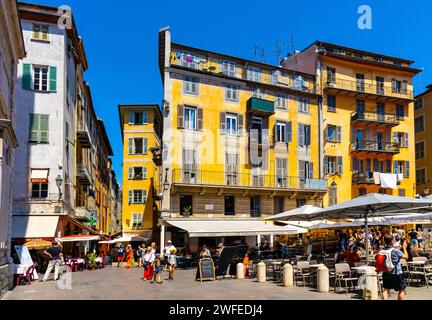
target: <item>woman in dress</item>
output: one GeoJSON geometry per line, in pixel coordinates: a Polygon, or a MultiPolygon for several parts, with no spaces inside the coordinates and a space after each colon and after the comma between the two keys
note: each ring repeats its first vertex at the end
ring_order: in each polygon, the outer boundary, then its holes
{"type": "Polygon", "coordinates": [[[130,244],[129,244],[126,249],[126,268],[131,268],[133,259],[133,250],[130,244]]]}
{"type": "Polygon", "coordinates": [[[152,280],[154,275],[154,267],[153,263],[155,259],[155,254],[153,251],[151,246],[149,246],[146,250],[146,251],[143,257],[143,261],[144,272],[143,279],[144,281],[148,280],[152,280]]]}

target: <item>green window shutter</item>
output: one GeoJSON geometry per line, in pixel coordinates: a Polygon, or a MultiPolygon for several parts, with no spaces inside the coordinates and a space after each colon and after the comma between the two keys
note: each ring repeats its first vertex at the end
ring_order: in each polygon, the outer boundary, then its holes
{"type": "Polygon", "coordinates": [[[32,142],[38,142],[39,140],[39,114],[30,114],[30,118],[29,135],[29,141],[32,142]]]}
{"type": "Polygon", "coordinates": [[[129,190],[128,195],[128,202],[130,205],[133,201],[133,190],[129,190]]]}
{"type": "Polygon", "coordinates": [[[133,138],[129,138],[128,143],[128,153],[131,155],[135,153],[134,140],[133,138]]]}
{"type": "Polygon", "coordinates": [[[44,143],[48,143],[49,137],[49,115],[40,115],[39,128],[39,142],[44,143]]]}
{"type": "Polygon", "coordinates": [[[25,90],[30,90],[31,88],[31,65],[29,64],[23,64],[23,68],[22,83],[22,88],[25,90]]]}
{"type": "Polygon", "coordinates": [[[133,167],[129,167],[128,170],[128,178],[129,180],[133,179],[134,168],[133,167]]]}
{"type": "Polygon", "coordinates": [[[49,91],[54,92],[56,92],[57,84],[57,67],[53,66],[50,66],[49,69],[49,91]]]}

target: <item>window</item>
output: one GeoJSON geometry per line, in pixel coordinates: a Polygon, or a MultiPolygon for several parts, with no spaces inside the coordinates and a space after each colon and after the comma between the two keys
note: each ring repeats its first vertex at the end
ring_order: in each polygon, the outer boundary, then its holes
{"type": "Polygon", "coordinates": [[[423,98],[420,98],[416,100],[414,106],[414,110],[418,110],[422,108],[423,108],[423,98]]]}
{"type": "Polygon", "coordinates": [[[32,183],[32,198],[47,198],[48,196],[48,183],[32,183]]]}
{"type": "Polygon", "coordinates": [[[33,89],[35,90],[44,91],[48,91],[48,67],[46,66],[33,66],[33,89]]]}
{"type": "Polygon", "coordinates": [[[329,188],[329,206],[331,206],[337,204],[337,187],[336,183],[332,183],[330,187],[329,188]]]}
{"type": "Polygon", "coordinates": [[[235,197],[233,196],[225,196],[225,207],[224,214],[227,215],[235,215],[235,197]]]}
{"type": "Polygon", "coordinates": [[[402,147],[408,147],[409,140],[408,137],[408,133],[400,132],[394,132],[393,135],[393,141],[397,146],[402,147]]]}
{"type": "Polygon", "coordinates": [[[282,196],[278,197],[275,197],[274,208],[274,213],[277,214],[281,213],[285,211],[284,208],[284,197],[282,196]]]}
{"type": "Polygon", "coordinates": [[[147,124],[148,122],[148,112],[146,111],[144,112],[129,112],[129,125],[140,125],[147,124]]]}
{"type": "Polygon", "coordinates": [[[334,84],[336,81],[336,69],[332,67],[327,66],[327,84],[334,84]]]}
{"type": "Polygon", "coordinates": [[[374,57],[374,61],[377,62],[383,62],[383,58],[381,57],[374,57]]]}
{"type": "Polygon", "coordinates": [[[260,196],[251,196],[250,199],[250,213],[251,217],[259,217],[261,216],[261,212],[260,207],[261,209],[260,202],[260,196]]]}
{"type": "Polygon", "coordinates": [[[328,124],[326,131],[326,141],[331,142],[341,142],[341,126],[329,125],[328,124]]]}
{"type": "Polygon", "coordinates": [[[365,88],[364,78],[365,80],[364,74],[360,73],[357,73],[356,76],[356,90],[360,92],[364,92],[365,88]]]}
{"type": "Polygon", "coordinates": [[[193,95],[198,95],[198,87],[199,79],[196,77],[189,76],[185,76],[184,79],[183,85],[183,89],[184,93],[190,94],[193,95]]]}
{"type": "Polygon", "coordinates": [[[424,130],[424,119],[423,115],[415,118],[415,133],[423,132],[424,130]]]}
{"type": "Polygon", "coordinates": [[[236,185],[238,184],[239,160],[239,156],[238,154],[234,154],[226,153],[226,160],[225,164],[226,176],[226,181],[227,185],[236,185]]]}
{"type": "Polygon", "coordinates": [[[278,93],[280,94],[276,94],[275,105],[276,108],[283,109],[287,109],[287,95],[278,93]]]}
{"type": "Polygon", "coordinates": [[[143,222],[143,214],[141,213],[132,213],[132,227],[141,227],[143,222]]]}
{"type": "Polygon", "coordinates": [[[305,86],[305,82],[304,79],[302,75],[295,75],[293,81],[293,88],[295,88],[297,90],[302,90],[308,88],[305,86]]]}
{"type": "Polygon", "coordinates": [[[194,69],[199,69],[199,64],[201,60],[199,57],[195,56],[192,54],[187,53],[183,53],[181,56],[181,64],[186,67],[194,69]]]}
{"type": "Polygon", "coordinates": [[[139,166],[141,167],[129,167],[128,176],[129,180],[142,180],[147,179],[147,168],[145,167],[139,166]]]}
{"type": "Polygon", "coordinates": [[[30,142],[41,143],[48,143],[49,135],[49,115],[41,114],[30,114],[30,127],[29,140],[30,142]]]}
{"type": "Polygon", "coordinates": [[[237,115],[230,114],[226,114],[226,127],[225,132],[226,134],[237,135],[238,131],[237,122],[237,115]]]}
{"type": "Polygon", "coordinates": [[[129,204],[142,204],[146,203],[147,198],[146,195],[146,190],[142,189],[138,189],[136,190],[129,190],[129,204]]]}
{"type": "Polygon", "coordinates": [[[327,107],[328,107],[327,111],[334,112],[336,112],[336,96],[332,95],[328,95],[327,98],[327,107]]]}
{"type": "Polygon", "coordinates": [[[286,139],[286,123],[278,122],[277,121],[275,128],[275,141],[278,142],[287,142],[286,139]]]}
{"type": "Polygon", "coordinates": [[[399,120],[403,120],[404,118],[404,106],[402,105],[396,105],[396,119],[399,120]]]}
{"type": "Polygon", "coordinates": [[[193,214],[193,200],[192,195],[180,195],[180,214],[183,216],[189,216],[193,214]]]}
{"type": "Polygon", "coordinates": [[[238,85],[230,84],[226,84],[225,91],[225,100],[237,102],[239,101],[239,95],[238,90],[239,92],[239,87],[238,85]]]}
{"type": "Polygon", "coordinates": [[[147,154],[148,150],[148,138],[129,138],[129,153],[130,155],[139,154],[147,154]]]}
{"type": "Polygon", "coordinates": [[[302,198],[297,198],[296,201],[296,205],[297,207],[301,207],[305,205],[306,203],[306,199],[302,198]]]}
{"type": "Polygon", "coordinates": [[[404,172],[404,162],[402,161],[394,161],[394,173],[398,174],[399,172],[399,174],[404,172]]]}
{"type": "Polygon", "coordinates": [[[49,41],[48,35],[49,33],[49,27],[48,25],[34,24],[33,25],[33,34],[32,39],[49,41]]]}
{"type": "Polygon", "coordinates": [[[376,90],[378,95],[384,95],[384,78],[382,77],[376,77],[376,90]]]}
{"type": "Polygon", "coordinates": [[[184,127],[185,129],[196,130],[196,110],[197,109],[193,108],[186,107],[184,110],[184,117],[185,125],[184,127]]]}
{"type": "Polygon", "coordinates": [[[252,66],[248,66],[247,69],[247,80],[255,81],[256,82],[260,82],[261,80],[261,69],[257,67],[252,66]]]}
{"type": "Polygon", "coordinates": [[[309,146],[310,144],[311,139],[310,132],[310,125],[299,124],[298,127],[298,145],[301,146],[309,146]]]}
{"type": "Polygon", "coordinates": [[[359,193],[359,197],[360,196],[366,195],[366,188],[362,187],[358,189],[359,193]]]}
{"type": "Polygon", "coordinates": [[[309,105],[308,98],[306,97],[298,97],[298,112],[307,113],[309,113],[309,105]]]}
{"type": "Polygon", "coordinates": [[[398,189],[398,196],[405,197],[406,195],[406,190],[404,189],[398,189]]]}
{"type": "Polygon", "coordinates": [[[400,93],[405,94],[407,93],[407,89],[408,83],[406,80],[400,81],[401,80],[392,79],[392,92],[395,93],[400,93]]]}
{"type": "Polygon", "coordinates": [[[327,174],[335,174],[336,172],[336,157],[330,156],[325,156],[324,159],[324,173],[327,174]]]}
{"type": "Polygon", "coordinates": [[[221,70],[225,75],[233,77],[236,77],[236,65],[234,62],[226,61],[222,61],[221,64],[221,70]]]}
{"type": "Polygon", "coordinates": [[[416,184],[421,185],[426,183],[426,170],[425,168],[421,168],[416,170],[416,184]]]}
{"type": "Polygon", "coordinates": [[[255,97],[260,99],[264,99],[264,90],[260,88],[257,88],[252,91],[252,97],[255,97]]]}
{"type": "Polygon", "coordinates": [[[425,156],[425,143],[426,142],[422,141],[415,144],[415,158],[418,159],[423,159],[425,156]]]}
{"type": "Polygon", "coordinates": [[[387,192],[388,191],[384,188],[379,188],[378,191],[379,194],[386,194],[387,192]]]}
{"type": "Polygon", "coordinates": [[[276,159],[276,183],[278,188],[286,188],[287,186],[287,159],[276,159]]]}

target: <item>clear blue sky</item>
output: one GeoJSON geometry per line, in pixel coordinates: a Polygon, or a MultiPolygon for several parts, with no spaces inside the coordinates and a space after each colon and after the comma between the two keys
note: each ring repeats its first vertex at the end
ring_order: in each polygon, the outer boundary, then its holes
{"type": "Polygon", "coordinates": [[[269,0],[265,1],[205,0],[172,1],[136,0],[109,1],[71,0],[40,0],[40,4],[56,6],[67,4],[72,8],[79,33],[83,37],[89,64],[86,79],[90,84],[97,114],[104,120],[115,155],[113,160],[117,178],[121,184],[122,144],[118,116],[117,105],[127,103],[160,103],[162,96],[162,85],[158,68],[157,44],[159,28],[170,25],[173,41],[188,45],[247,58],[254,59],[254,45],[257,44],[265,49],[265,62],[273,64],[277,62],[275,51],[275,41],[282,44],[282,54],[286,53],[293,37],[295,49],[300,50],[316,40],[320,40],[415,60],[415,67],[424,68],[424,72],[415,78],[416,93],[422,91],[425,85],[432,83],[432,47],[430,39],[432,3],[428,1],[376,0],[361,1],[355,0],[309,1],[269,0]],[[357,26],[357,8],[365,3],[372,8],[372,30],[360,30],[357,26]]]}

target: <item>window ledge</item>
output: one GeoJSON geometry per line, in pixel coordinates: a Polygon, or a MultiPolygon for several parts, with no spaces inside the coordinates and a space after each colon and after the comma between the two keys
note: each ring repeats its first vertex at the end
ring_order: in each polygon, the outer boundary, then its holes
{"type": "Polygon", "coordinates": [[[49,40],[39,39],[35,38],[31,38],[31,41],[36,42],[49,44],[52,42],[49,40]]]}

